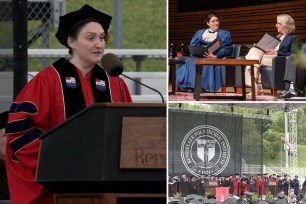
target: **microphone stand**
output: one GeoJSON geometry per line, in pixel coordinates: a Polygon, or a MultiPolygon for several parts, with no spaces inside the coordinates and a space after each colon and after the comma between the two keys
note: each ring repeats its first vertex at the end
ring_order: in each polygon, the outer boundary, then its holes
{"type": "Polygon", "coordinates": [[[164,103],[164,99],[161,93],[157,90],[142,83],[136,80],[121,73],[121,75],[133,81],[146,87],[149,89],[150,89],[156,92],[160,95],[162,99],[162,103],[164,103]]]}

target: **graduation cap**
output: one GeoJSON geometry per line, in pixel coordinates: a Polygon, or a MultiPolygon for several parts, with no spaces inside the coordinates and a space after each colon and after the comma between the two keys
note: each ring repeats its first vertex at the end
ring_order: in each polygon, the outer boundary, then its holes
{"type": "Polygon", "coordinates": [[[280,199],[284,199],[285,197],[284,193],[280,192],[282,193],[278,193],[277,198],[280,199]]]}
{"type": "Polygon", "coordinates": [[[56,36],[60,43],[67,47],[68,47],[67,40],[71,33],[73,29],[79,22],[85,19],[89,19],[91,18],[97,20],[102,26],[105,32],[106,33],[107,33],[112,17],[104,13],[97,10],[86,4],[80,9],[79,10],[68,13],[65,15],[60,17],[59,20],[60,20],[58,30],[56,34],[56,36]]]}
{"type": "Polygon", "coordinates": [[[193,194],[190,194],[186,196],[185,201],[188,201],[193,200],[197,197],[193,194]]]}
{"type": "Polygon", "coordinates": [[[203,204],[203,202],[195,199],[195,200],[190,201],[189,203],[192,204],[203,204]]]}
{"type": "Polygon", "coordinates": [[[295,194],[292,194],[291,197],[291,199],[293,199],[297,197],[295,194]]]}
{"type": "Polygon", "coordinates": [[[195,194],[190,194],[186,196],[185,201],[191,201],[195,200],[202,201],[203,199],[203,197],[195,194]]]}
{"type": "Polygon", "coordinates": [[[287,199],[278,199],[280,200],[275,200],[275,204],[287,204],[289,203],[285,200],[287,199]]]}
{"type": "Polygon", "coordinates": [[[176,198],[172,198],[168,200],[168,203],[175,204],[179,204],[180,202],[180,200],[176,198]]]}
{"type": "Polygon", "coordinates": [[[228,198],[222,203],[225,204],[236,204],[236,200],[233,198],[228,198]]]}
{"type": "Polygon", "coordinates": [[[305,197],[301,200],[301,204],[306,204],[306,197],[305,197]]]}
{"type": "Polygon", "coordinates": [[[6,125],[8,121],[8,111],[6,111],[1,113],[0,114],[0,129],[3,129],[6,125]]]}
{"type": "Polygon", "coordinates": [[[260,204],[269,204],[269,202],[265,200],[261,200],[257,203],[260,204]]]}
{"type": "Polygon", "coordinates": [[[243,200],[242,199],[241,204],[253,204],[248,200],[243,200]]]}
{"type": "Polygon", "coordinates": [[[243,193],[248,196],[252,196],[254,194],[251,192],[247,191],[243,193]]]}
{"type": "Polygon", "coordinates": [[[219,203],[216,199],[212,198],[205,200],[205,204],[215,204],[219,203]]]}

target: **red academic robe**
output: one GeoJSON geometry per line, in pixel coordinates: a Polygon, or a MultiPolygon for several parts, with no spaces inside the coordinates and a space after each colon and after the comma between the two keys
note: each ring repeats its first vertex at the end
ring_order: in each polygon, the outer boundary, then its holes
{"type": "Polygon", "coordinates": [[[262,196],[264,193],[264,183],[262,179],[255,178],[256,188],[256,193],[260,196],[262,196]]]}
{"type": "MultiPolygon", "coordinates": [[[[53,204],[53,194],[47,191],[45,188],[35,181],[35,177],[40,143],[39,136],[53,127],[61,123],[72,115],[95,102],[121,102],[120,88],[117,77],[108,77],[105,71],[96,64],[84,79],[81,72],[66,60],[62,58],[52,65],[40,72],[25,86],[12,105],[10,109],[8,125],[6,127],[7,138],[6,157],[6,165],[12,204],[53,204]]],[[[126,85],[120,78],[123,91],[123,98],[125,102],[131,102],[131,96],[126,85]]]]}
{"type": "Polygon", "coordinates": [[[246,181],[242,181],[244,182],[241,182],[241,195],[244,195],[244,192],[248,191],[248,185],[246,181]]]}
{"type": "Polygon", "coordinates": [[[233,179],[232,181],[233,191],[235,195],[239,196],[240,194],[239,195],[240,191],[240,180],[236,179],[233,179]]]}

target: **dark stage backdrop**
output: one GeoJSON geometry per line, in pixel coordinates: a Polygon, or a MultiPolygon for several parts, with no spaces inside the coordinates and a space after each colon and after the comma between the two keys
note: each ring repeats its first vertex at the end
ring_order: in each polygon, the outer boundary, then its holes
{"type": "Polygon", "coordinates": [[[206,3],[202,1],[204,0],[178,0],[178,12],[190,12],[208,10],[224,9],[251,6],[269,4],[284,2],[292,2],[295,0],[244,0],[231,0],[230,4],[227,0],[214,0],[214,3],[206,3]]]}
{"type": "Polygon", "coordinates": [[[261,154],[262,146],[262,122],[257,122],[256,119],[245,119],[240,115],[182,110],[173,109],[169,109],[169,120],[168,165],[168,173],[171,175],[178,175],[182,173],[186,173],[190,175],[199,176],[202,174],[223,175],[228,175],[247,173],[246,170],[261,171],[262,158],[261,154]]]}
{"type": "Polygon", "coordinates": [[[255,175],[259,173],[265,173],[267,172],[263,172],[262,165],[263,164],[262,160],[263,138],[262,139],[263,131],[263,124],[264,120],[262,119],[249,118],[243,117],[242,134],[242,168],[243,172],[245,172],[251,175],[255,175]]]}

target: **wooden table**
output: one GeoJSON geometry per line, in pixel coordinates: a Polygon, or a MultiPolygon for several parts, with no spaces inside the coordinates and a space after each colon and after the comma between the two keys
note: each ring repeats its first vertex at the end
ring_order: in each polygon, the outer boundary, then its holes
{"type": "Polygon", "coordinates": [[[254,64],[259,64],[259,61],[257,60],[234,59],[217,59],[201,58],[197,58],[192,62],[197,65],[196,66],[196,75],[194,91],[194,97],[198,102],[201,98],[210,99],[208,98],[215,99],[233,99],[246,100],[246,96],[245,75],[245,66],[250,64],[251,68],[251,82],[252,100],[255,101],[256,99],[255,90],[254,69],[254,64]],[[203,65],[240,65],[241,67],[242,90],[242,96],[200,96],[201,92],[202,92],[201,87],[202,73],[203,65]]]}
{"type": "Polygon", "coordinates": [[[171,73],[172,77],[171,75],[172,90],[171,94],[175,94],[176,80],[176,66],[174,65],[181,64],[185,64],[185,60],[180,60],[172,58],[169,58],[168,60],[168,64],[170,67],[171,73]]]}

